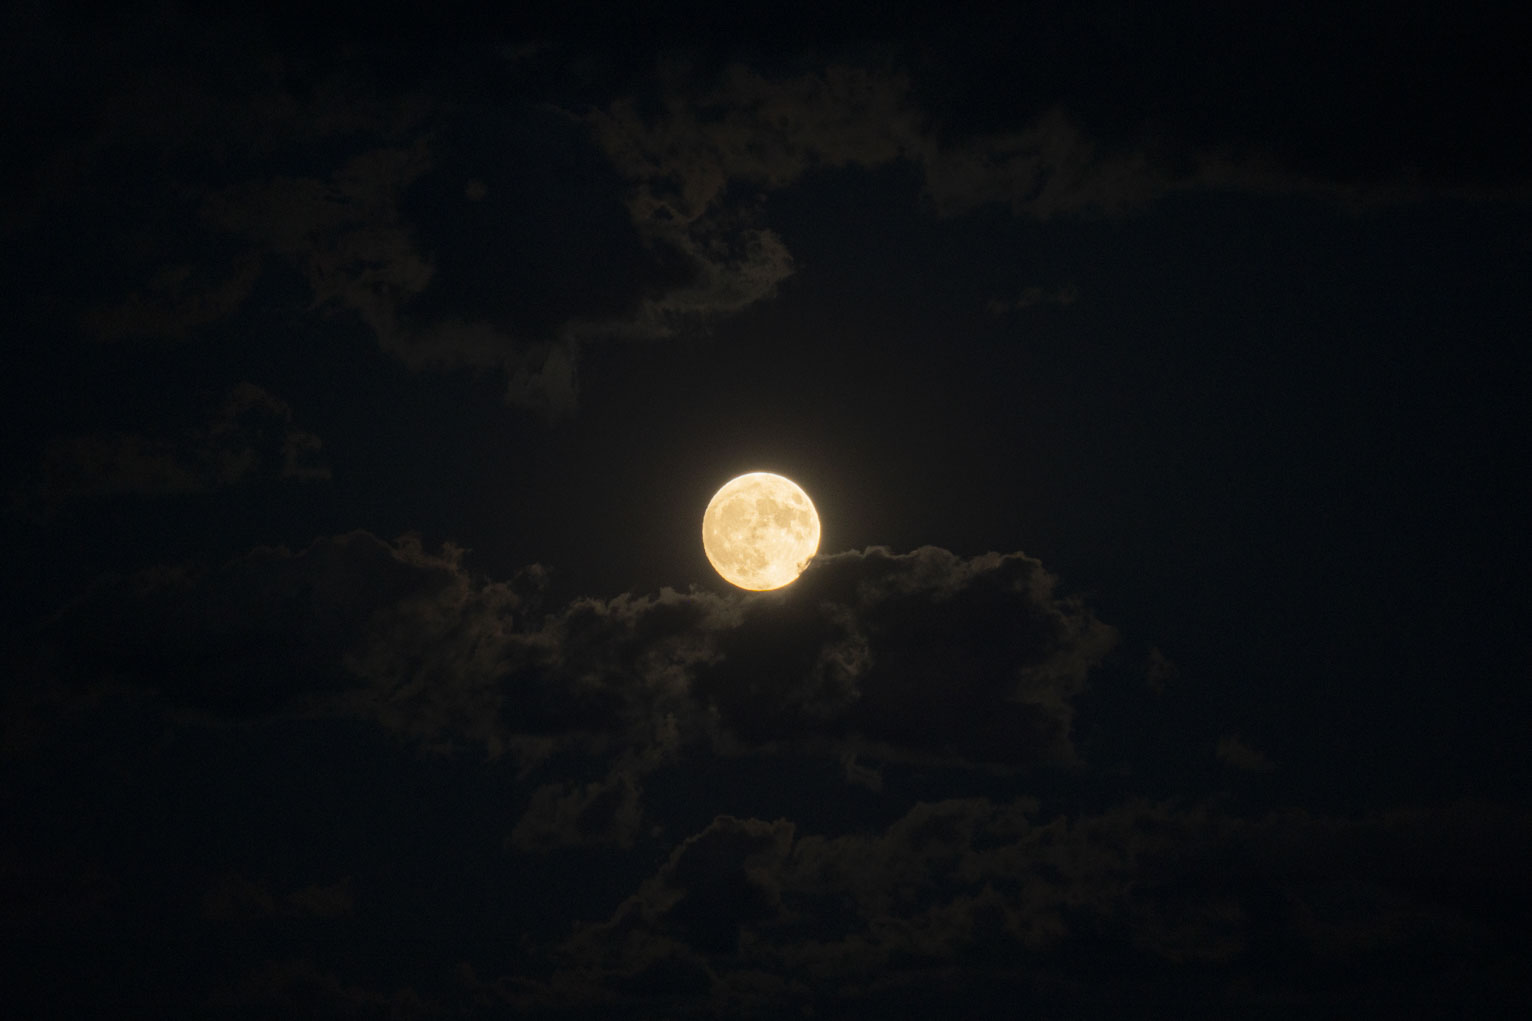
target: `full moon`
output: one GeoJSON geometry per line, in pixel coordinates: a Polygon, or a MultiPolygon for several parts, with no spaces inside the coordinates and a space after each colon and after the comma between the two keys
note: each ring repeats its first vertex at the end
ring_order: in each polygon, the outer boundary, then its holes
{"type": "Polygon", "coordinates": [[[745,590],[760,591],[780,588],[796,580],[815,555],[820,539],[820,523],[816,510],[806,493],[792,481],[775,473],[757,472],[738,476],[721,487],[709,502],[703,517],[702,535],[704,550],[711,564],[726,581],[745,590]]]}

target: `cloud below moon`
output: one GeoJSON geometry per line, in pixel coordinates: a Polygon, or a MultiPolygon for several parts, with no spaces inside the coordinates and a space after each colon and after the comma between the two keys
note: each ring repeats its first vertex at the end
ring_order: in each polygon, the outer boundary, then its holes
{"type": "Polygon", "coordinates": [[[686,746],[734,756],[795,747],[834,762],[858,756],[866,763],[905,761],[1006,768],[1076,758],[1071,733],[1074,700],[1116,640],[1116,632],[1076,599],[1061,596],[1041,563],[1020,553],[965,558],[932,546],[901,554],[879,547],[818,557],[792,588],[772,599],[697,590],[582,598],[547,613],[541,607],[542,571],[534,567],[503,583],[473,578],[452,546],[432,554],[409,536],[390,543],[358,531],[317,541],[305,550],[262,548],[220,566],[163,568],[101,582],[51,623],[48,642],[74,684],[86,684],[109,665],[114,678],[172,705],[235,720],[281,716],[358,716],[437,748],[472,746],[534,766],[552,754],[598,754],[640,774],[686,746]]]}

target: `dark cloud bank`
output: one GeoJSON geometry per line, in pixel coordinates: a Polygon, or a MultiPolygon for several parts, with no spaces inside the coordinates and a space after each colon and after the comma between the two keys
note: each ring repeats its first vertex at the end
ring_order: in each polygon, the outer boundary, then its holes
{"type": "MultiPolygon", "coordinates": [[[[260,548],[221,565],[181,565],[103,580],[52,619],[15,695],[4,750],[14,769],[85,769],[49,782],[82,816],[13,830],[6,838],[7,938],[36,952],[98,957],[89,987],[56,976],[55,1003],[140,1003],[428,1016],[473,1011],[555,1016],[778,1016],[813,1008],[865,1016],[932,1012],[959,1001],[972,1016],[1007,1016],[1019,1001],[1105,1016],[1150,1000],[1196,1012],[1277,1003],[1495,1005],[1520,991],[1532,826],[1525,815],[1490,804],[1407,806],[1342,817],[1228,801],[1235,786],[1170,796],[1082,789],[1075,714],[1087,691],[1128,699],[1152,684],[1142,673],[1109,668],[1117,634],[1022,553],[963,558],[933,547],[902,554],[879,548],[822,556],[793,587],[764,595],[692,589],[543,606],[544,572],[534,567],[503,583],[472,576],[459,550],[353,532],[299,549],[260,548]],[[348,807],[323,828],[284,818],[283,795],[393,803],[404,789],[358,796],[356,784],[408,785],[430,799],[469,772],[500,777],[489,794],[481,778],[421,835],[348,807]],[[808,770],[819,790],[811,821],[738,814],[702,775],[808,770]],[[278,847],[340,827],[360,833],[233,866],[200,858],[205,826],[266,828],[278,847]],[[161,817],[137,819],[114,839],[160,848],[154,863],[96,842],[110,790],[125,785],[160,786],[161,817]],[[525,904],[496,921],[482,912],[521,898],[544,904],[550,883],[591,887],[567,923],[529,920],[525,904]],[[232,779],[276,748],[295,753],[299,775],[232,779]],[[196,891],[143,917],[145,890],[174,880],[196,891]],[[390,874],[422,869],[432,906],[411,906],[390,874]],[[366,778],[330,758],[382,743],[366,778]],[[933,772],[967,796],[921,796],[933,772]],[[114,761],[134,762],[128,777],[95,777],[114,761]],[[436,928],[465,903],[464,932],[436,928]],[[219,779],[189,779],[203,754],[219,779]],[[376,954],[342,950],[384,940],[376,954]]],[[[1241,773],[1276,768],[1249,744],[1225,735],[1215,753],[1241,773]]]]}
{"type": "Polygon", "coordinates": [[[47,625],[49,661],[83,682],[132,685],[182,709],[232,721],[287,715],[358,716],[423,742],[515,757],[526,769],[556,753],[576,751],[654,765],[684,748],[701,745],[720,755],[822,750],[825,754],[1003,769],[1076,758],[1070,737],[1073,699],[1114,643],[1114,632],[1076,601],[1055,595],[1055,581],[1038,562],[1019,553],[964,559],[932,547],[901,555],[879,548],[821,557],[791,590],[755,596],[699,590],[578,600],[553,613],[538,607],[542,572],[534,567],[509,582],[478,582],[464,570],[456,547],[432,554],[408,536],[390,544],[359,532],[318,541],[302,551],[262,548],[219,567],[161,567],[129,577],[104,580],[47,625]]]}

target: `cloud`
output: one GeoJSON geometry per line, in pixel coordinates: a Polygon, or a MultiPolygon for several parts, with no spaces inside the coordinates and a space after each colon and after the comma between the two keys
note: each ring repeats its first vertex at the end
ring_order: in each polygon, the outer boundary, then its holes
{"type": "Polygon", "coordinates": [[[860,786],[876,793],[883,789],[883,775],[879,770],[858,764],[856,751],[849,751],[842,756],[842,762],[845,778],[848,784],[860,786]]]}
{"type": "Polygon", "coordinates": [[[328,480],[331,472],[322,455],[322,442],[316,434],[296,427],[292,408],[275,395],[247,381],[232,387],[210,422],[175,435],[147,435],[136,433],[96,433],[61,437],[51,441],[44,454],[40,487],[26,496],[34,501],[52,502],[85,497],[128,495],[159,497],[208,492],[217,489],[279,479],[309,481],[328,480]]]}
{"type": "Polygon", "coordinates": [[[1293,810],[1246,818],[1139,799],[1072,816],[1049,816],[1037,800],[969,798],[919,804],[880,832],[832,836],[802,833],[789,822],[722,816],[675,847],[665,863],[603,921],[582,926],[559,949],[560,966],[543,995],[635,1004],[652,995],[631,980],[667,969],[711,976],[710,991],[761,1012],[808,998],[845,1007],[916,989],[961,995],[974,980],[1019,990],[1124,1002],[1155,991],[1168,965],[1192,965],[1177,981],[1195,981],[1211,1000],[1237,1002],[1251,965],[1300,996],[1349,996],[1395,980],[1415,988],[1444,976],[1399,972],[1400,960],[1458,960],[1502,939],[1496,896],[1523,907],[1531,894],[1519,864],[1532,842],[1532,823],[1524,813],[1470,806],[1386,812],[1355,819],[1328,819],[1293,810]],[[1091,959],[1114,961],[1111,975],[1101,976],[1091,959]],[[1453,848],[1473,847],[1471,862],[1453,848]]]}
{"type": "Polygon", "coordinates": [[[471,577],[454,546],[430,554],[409,536],[389,543],[360,532],[317,541],[306,549],[261,548],[221,566],[162,568],[101,582],[54,620],[51,633],[60,654],[78,677],[127,683],[158,692],[171,703],[236,718],[286,713],[360,716],[433,747],[479,746],[493,756],[510,751],[529,769],[553,752],[616,757],[623,772],[593,786],[568,785],[563,777],[537,796],[516,840],[538,847],[589,824],[606,839],[626,839],[634,824],[638,779],[687,747],[725,755],[801,752],[861,763],[847,778],[865,784],[881,762],[930,762],[1008,770],[1034,763],[1073,761],[1073,703],[1116,635],[1077,601],[1055,594],[1055,581],[1037,561],[1018,553],[964,558],[930,546],[903,555],[879,548],[821,557],[791,588],[770,594],[693,591],[579,599],[552,613],[538,611],[542,572],[533,567],[505,583],[471,577]]]}
{"type": "Polygon", "coordinates": [[[260,252],[279,257],[301,273],[310,288],[313,310],[350,313],[368,327],[381,348],[415,369],[498,369],[507,375],[506,401],[558,418],[571,414],[575,403],[575,350],[572,338],[531,341],[515,338],[506,328],[484,319],[443,318],[422,320],[409,312],[409,303],[428,288],[436,270],[419,248],[400,207],[405,190],[433,167],[424,139],[407,146],[381,147],[355,154],[328,177],[284,177],[250,181],[209,194],[203,205],[202,218],[210,226],[253,243],[260,252]]]}
{"type": "MultiPolygon", "coordinates": [[[[259,255],[278,258],[302,275],[311,293],[310,311],[352,316],[366,327],[381,348],[414,370],[497,370],[506,375],[505,401],[538,412],[550,420],[568,417],[576,408],[578,343],[591,331],[573,319],[548,337],[522,337],[491,316],[467,317],[418,311],[417,301],[437,278],[434,260],[424,253],[402,206],[406,192],[436,168],[427,140],[422,137],[407,145],[380,146],[355,153],[327,176],[257,178],[210,192],[201,205],[204,225],[251,244],[259,255]]],[[[481,199],[487,194],[482,184],[469,192],[481,199]]],[[[744,245],[747,262],[760,246],[744,245]]],[[[738,277],[748,284],[752,270],[738,277]]]]}
{"type": "Polygon", "coordinates": [[[620,100],[587,117],[601,149],[637,187],[628,204],[639,224],[697,224],[721,206],[733,181],[768,190],[786,187],[814,167],[878,166],[892,161],[919,144],[922,128],[908,98],[909,83],[906,77],[835,65],[823,72],[772,80],[742,65],[728,68],[717,86],[701,89],[678,78],[669,82],[661,108],[651,117],[632,100],[620,100]]]}
{"type": "Polygon", "coordinates": [[[357,313],[377,334],[385,346],[394,341],[398,303],[424,289],[433,273],[429,261],[415,250],[408,227],[403,222],[397,205],[404,189],[428,170],[432,162],[423,140],[409,146],[379,147],[353,155],[327,178],[287,177],[250,181],[212,192],[204,201],[200,215],[209,226],[233,233],[288,261],[301,271],[312,289],[314,306],[336,305],[357,313]]]}
{"type": "MultiPolygon", "coordinates": [[[[88,297],[51,295],[49,307],[92,307],[77,322],[97,339],[186,338],[216,331],[247,307],[258,288],[296,274],[307,290],[308,312],[358,321],[386,353],[419,371],[471,370],[504,374],[506,400],[555,421],[575,413],[581,356],[591,344],[694,332],[772,297],[798,269],[788,243],[767,220],[769,196],[819,173],[900,165],[913,169],[930,212],[948,218],[996,207],[1032,220],[1123,215],[1172,193],[1216,191],[1308,195],[1352,206],[1476,192],[1448,181],[1426,184],[1391,165],[1364,177],[1322,173],[1236,133],[1185,136],[1148,117],[1107,131],[1090,118],[1100,104],[1063,94],[1017,106],[1010,117],[973,115],[974,86],[948,56],[902,71],[893,59],[839,60],[793,75],[732,63],[709,77],[676,61],[660,65],[653,94],[557,96],[515,105],[530,122],[506,128],[511,160],[540,165],[604,157],[611,176],[585,171],[532,185],[522,177],[495,178],[462,139],[486,130],[467,121],[505,114],[450,90],[428,97],[370,74],[362,61],[319,76],[289,66],[258,33],[239,50],[239,89],[220,88],[204,57],[230,28],[186,22],[164,26],[192,55],[128,77],[124,88],[84,93],[83,130],[30,168],[40,184],[39,211],[99,189],[116,230],[138,237],[132,260],[77,273],[110,293],[88,297]],[[525,219],[509,209],[555,208],[553,233],[527,232],[525,219]],[[604,220],[606,207],[623,188],[627,224],[604,220]],[[565,259],[575,212],[590,233],[565,259]],[[136,223],[139,207],[164,209],[171,222],[136,223]],[[146,176],[138,153],[146,147],[158,160],[146,176]],[[558,267],[544,276],[514,267],[528,263],[558,267]],[[503,274],[472,269],[507,258],[503,274]],[[568,278],[582,281],[566,293],[546,294],[568,278]],[[443,193],[472,213],[445,212],[443,193]],[[477,224],[496,240],[462,235],[477,224]]],[[[1071,301],[1069,287],[995,299],[997,312],[1071,301]]],[[[17,214],[29,225],[46,222],[37,210],[17,214]]]]}
{"type": "MultiPolygon", "coordinates": [[[[261,547],[214,568],[195,564],[157,567],[129,576],[105,576],[51,621],[46,634],[68,675],[92,684],[110,680],[158,693],[171,704],[235,719],[298,711],[351,689],[358,683],[346,668],[344,656],[385,613],[430,600],[440,608],[466,586],[456,547],[431,555],[409,536],[387,544],[366,533],[357,532],[318,541],[297,553],[282,547],[261,547]]],[[[506,589],[504,617],[510,617],[514,600],[506,589]]],[[[399,642],[394,655],[409,656],[412,650],[399,642]]],[[[480,599],[493,599],[502,589],[492,588],[480,599]]]]}
{"type": "Polygon", "coordinates": [[[755,209],[759,195],[791,186],[812,171],[855,167],[874,168],[905,160],[921,169],[927,197],[940,216],[957,215],[991,202],[1007,205],[1017,214],[1040,218],[1085,212],[1113,212],[1145,201],[1165,188],[1142,156],[1121,157],[1100,153],[1060,111],[1050,111],[1025,130],[956,141],[941,140],[934,119],[916,105],[906,75],[847,66],[786,78],[769,78],[739,64],[726,70],[716,86],[701,88],[673,79],[658,111],[625,99],[585,116],[599,146],[632,187],[627,206],[639,234],[680,254],[689,269],[687,281],[645,301],[631,321],[601,324],[607,330],[663,333],[693,320],[728,314],[767,297],[793,272],[793,259],[779,236],[758,224],[755,209]]]}
{"type": "Polygon", "coordinates": [[[643,819],[643,810],[640,802],[641,788],[632,774],[619,771],[602,780],[585,784],[563,782],[543,785],[533,792],[530,805],[508,838],[508,844],[518,850],[549,851],[564,847],[609,845],[624,848],[631,847],[643,819]]]}
{"type": "Polygon", "coordinates": [[[237,256],[226,274],[211,275],[191,263],[168,266],[155,274],[144,289],[133,291],[117,305],[88,312],[83,319],[86,330],[99,339],[109,341],[131,338],[165,338],[182,340],[195,332],[232,314],[252,293],[261,272],[261,259],[257,253],[247,252],[237,256]]]}
{"type": "Polygon", "coordinates": [[[1276,768],[1275,764],[1264,754],[1235,735],[1226,735],[1217,742],[1215,752],[1218,759],[1233,768],[1249,772],[1270,772],[1276,768]]]}
{"type": "MultiPolygon", "coordinates": [[[[664,77],[659,102],[643,104],[626,97],[582,116],[600,149],[630,185],[627,203],[633,226],[648,243],[673,253],[686,268],[685,279],[642,301],[630,316],[580,324],[581,336],[658,336],[740,310],[769,296],[794,270],[794,260],[783,240],[762,222],[763,197],[796,184],[813,172],[907,164],[918,170],[930,208],[938,216],[954,218],[986,206],[1002,206],[1018,217],[1040,220],[1069,216],[1120,215],[1176,190],[1326,191],[1324,182],[1285,178],[1271,166],[1212,152],[1154,156],[1148,140],[1109,146],[1091,137],[1088,128],[1057,105],[1028,115],[1020,126],[1004,130],[954,131],[942,110],[925,105],[910,76],[889,70],[841,65],[794,76],[770,77],[743,65],[732,65],[707,84],[677,73],[664,77]]],[[[1049,304],[1070,305],[1079,293],[1068,285],[1056,289],[1026,288],[1019,297],[990,303],[996,313],[1049,304]]]]}
{"type": "MultiPolygon", "coordinates": [[[[221,329],[243,310],[271,269],[297,273],[309,289],[309,312],[353,317],[367,328],[382,349],[417,370],[479,369],[506,372],[506,399],[557,419],[574,406],[571,340],[561,335],[524,338],[493,317],[461,318],[420,313],[411,306],[434,280],[435,266],[401,205],[407,191],[435,169],[426,120],[436,103],[414,93],[374,81],[357,65],[310,78],[285,64],[257,34],[235,48],[248,58],[248,87],[220,92],[217,76],[199,67],[195,42],[185,63],[168,62],[132,76],[127,87],[99,97],[88,121],[98,125],[51,153],[31,222],[45,209],[106,182],[146,195],[130,204],[162,209],[148,241],[136,242],[127,269],[146,281],[94,300],[78,324],[99,341],[138,338],[183,340],[221,329]],[[159,160],[154,174],[146,176],[133,155],[146,146],[159,160]]],[[[166,31],[194,37],[220,34],[220,27],[176,25],[166,31]]],[[[137,214],[119,204],[112,224],[137,214]]],[[[96,275],[117,281],[123,265],[96,275]]],[[[69,295],[69,307],[81,305],[80,295],[69,295]]],[[[483,182],[468,192],[483,198],[483,182]]]]}
{"type": "Polygon", "coordinates": [[[740,199],[730,191],[742,185],[748,196],[789,186],[812,167],[877,166],[896,158],[916,132],[903,98],[908,84],[855,68],[833,67],[823,73],[773,81],[744,66],[733,66],[717,88],[699,93],[681,81],[672,81],[661,110],[651,117],[632,99],[620,99],[583,117],[601,150],[632,186],[627,208],[640,235],[679,254],[687,269],[686,280],[645,301],[628,322],[603,324],[606,330],[664,333],[696,321],[734,312],[770,295],[795,269],[791,256],[777,234],[757,224],[752,198],[740,199]]]}
{"type": "Polygon", "coordinates": [[[231,1009],[326,1016],[385,1016],[404,1019],[439,1015],[440,1006],[420,996],[412,986],[401,986],[389,992],[347,981],[335,972],[322,969],[311,960],[303,958],[265,960],[233,980],[216,983],[204,1005],[223,1010],[231,1009]]]}
{"type": "Polygon", "coordinates": [[[1037,285],[1026,286],[1016,299],[991,299],[987,306],[990,313],[997,316],[1013,311],[1018,311],[1045,305],[1055,305],[1066,307],[1075,303],[1079,297],[1079,290],[1075,285],[1069,284],[1050,289],[1037,285]]]}
{"type": "MultiPolygon", "coordinates": [[[[631,186],[627,202],[633,225],[648,242],[676,252],[688,269],[686,281],[644,301],[632,318],[591,324],[592,333],[665,334],[692,320],[731,313],[769,296],[793,271],[793,258],[782,240],[760,221],[762,199],[816,172],[907,164],[920,174],[925,199],[938,217],[957,217],[987,206],[1006,207],[1014,216],[1037,220],[1122,215],[1177,192],[1231,191],[1262,195],[1303,194],[1349,206],[1415,201],[1439,191],[1467,198],[1509,194],[1463,186],[1426,188],[1401,165],[1360,180],[1291,167],[1271,149],[1214,138],[1195,141],[1155,133],[1152,118],[1108,143],[1062,101],[1016,115],[1006,127],[961,128],[965,112],[941,107],[941,68],[934,84],[884,66],[829,65],[820,71],[777,77],[734,63],[707,81],[667,67],[656,102],[623,97],[582,116],[601,150],[631,186]]],[[[1052,292],[1030,288],[1004,308],[1021,309],[1047,302],[1069,305],[1078,294],[1071,285],[1052,292]]]]}
{"type": "Polygon", "coordinates": [[[773,823],[723,816],[675,848],[664,865],[616,910],[610,921],[584,929],[567,942],[561,952],[578,961],[581,969],[630,979],[661,962],[672,962],[690,955],[718,956],[738,953],[742,926],[766,923],[783,915],[779,881],[784,859],[792,845],[794,828],[783,819],[773,823]]]}
{"type": "Polygon", "coordinates": [[[1167,181],[1142,154],[1116,155],[1089,140],[1084,130],[1060,109],[1044,111],[1019,130],[958,135],[945,131],[938,112],[922,107],[908,74],[840,64],[792,77],[769,78],[744,65],[732,65],[710,86],[672,78],[660,107],[650,112],[625,99],[587,117],[602,150],[635,186],[628,205],[640,230],[671,232],[708,224],[744,197],[789,187],[811,171],[910,163],[922,172],[927,196],[940,216],[958,215],[990,202],[1006,205],[1016,214],[1042,219],[1061,214],[1118,211],[1161,193],[1167,181]]]}
{"type": "Polygon", "coordinates": [[[1157,695],[1163,695],[1169,685],[1173,685],[1179,676],[1179,668],[1156,646],[1150,648],[1146,658],[1145,681],[1148,688],[1157,695]]]}
{"type": "Polygon", "coordinates": [[[189,464],[173,441],[156,441],[142,435],[118,433],[76,436],[56,439],[50,443],[44,457],[44,477],[43,492],[44,496],[65,497],[130,494],[150,496],[173,495],[206,491],[208,484],[197,464],[189,464]]]}
{"type": "Polygon", "coordinates": [[[949,144],[928,143],[921,159],[928,194],[940,216],[957,216],[989,203],[1003,205],[1016,215],[1045,221],[1059,215],[1116,214],[1144,204],[1166,191],[1169,176],[1140,152],[1117,153],[1104,150],[1060,109],[1048,110],[1022,130],[979,135],[949,144]]]}
{"type": "Polygon", "coordinates": [[[963,558],[931,547],[901,555],[874,548],[821,558],[788,590],[765,596],[662,590],[657,596],[578,600],[517,642],[520,658],[498,687],[500,719],[509,743],[530,747],[539,739],[636,752],[663,740],[725,754],[751,754],[796,749],[842,758],[850,752],[875,761],[957,762],[1002,767],[1071,759],[1071,700],[1083,689],[1089,672],[1115,641],[1115,632],[1073,601],[1054,596],[1053,581],[1036,561],[1019,554],[963,558]]]}
{"type": "MultiPolygon", "coordinates": [[[[1057,105],[1018,115],[1019,124],[1005,129],[955,130],[951,113],[931,103],[931,88],[920,89],[908,74],[877,68],[831,64],[822,71],[772,78],[743,65],[732,65],[707,84],[674,73],[665,79],[659,104],[620,99],[584,117],[603,153],[633,186],[627,201],[635,227],[646,237],[672,245],[690,260],[694,284],[652,302],[649,312],[687,305],[703,311],[708,294],[765,297],[770,283],[791,273],[791,258],[771,234],[773,256],[739,263],[718,257],[713,239],[730,230],[761,243],[768,234],[747,219],[761,195],[792,186],[811,172],[907,163],[919,171],[930,206],[939,217],[959,216],[989,204],[1005,207],[1016,216],[1042,220],[1063,216],[1115,215],[1137,208],[1175,190],[1347,193],[1340,185],[1283,172],[1273,161],[1211,149],[1150,155],[1163,146],[1148,137],[1109,145],[1092,137],[1089,127],[1057,105]]],[[[740,306],[738,296],[715,303],[720,313],[740,306]]]]}
{"type": "Polygon", "coordinates": [[[352,880],[349,876],[329,885],[309,885],[276,897],[266,886],[236,874],[230,874],[219,879],[204,892],[201,902],[202,916],[213,921],[235,922],[275,918],[303,918],[334,919],[349,915],[354,911],[355,899],[352,880]]]}

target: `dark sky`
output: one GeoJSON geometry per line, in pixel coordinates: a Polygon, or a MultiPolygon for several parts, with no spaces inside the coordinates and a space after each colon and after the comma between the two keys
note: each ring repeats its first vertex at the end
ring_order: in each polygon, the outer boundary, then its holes
{"type": "Polygon", "coordinates": [[[1476,1017],[1529,999],[1532,801],[1525,397],[1532,379],[1532,82],[1525,39],[1486,8],[1335,6],[1318,19],[1287,5],[1021,3],[981,14],[899,4],[727,14],[722,5],[564,5],[552,13],[387,15],[373,5],[263,5],[224,20],[175,3],[116,10],[32,2],[8,7],[1,33],[8,324],[3,380],[5,689],[0,731],[0,1002],[28,1011],[589,1018],[795,1017],[1250,1016],[1323,1008],[1357,1016],[1434,1006],[1476,1017]],[[701,551],[700,514],[718,485],[752,469],[788,474],[813,497],[824,523],[820,554],[798,582],[773,593],[743,593],[717,578],[701,551]]]}

